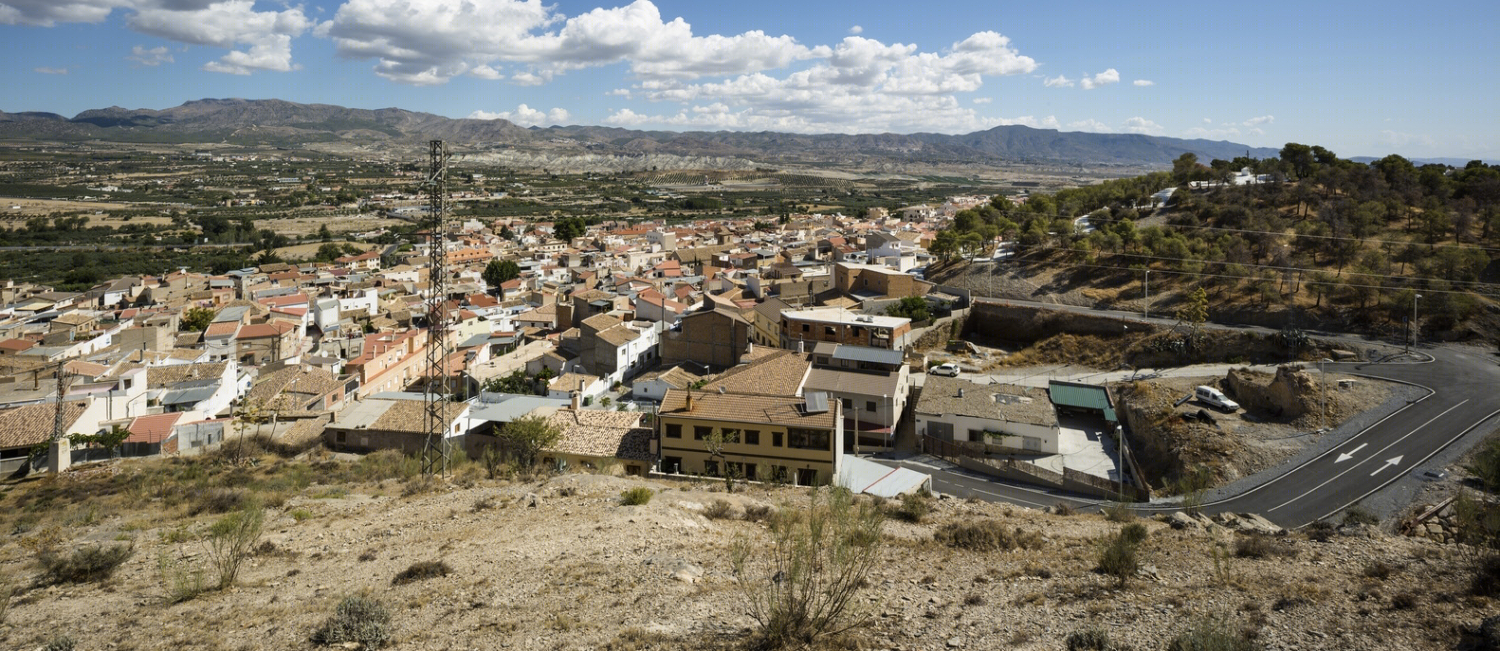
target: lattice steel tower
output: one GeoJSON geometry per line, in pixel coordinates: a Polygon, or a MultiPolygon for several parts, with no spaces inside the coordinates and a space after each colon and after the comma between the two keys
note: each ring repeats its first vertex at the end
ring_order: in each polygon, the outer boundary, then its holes
{"type": "Polygon", "coordinates": [[[430,238],[429,294],[427,304],[428,337],[426,363],[427,370],[424,395],[424,421],[426,437],[422,458],[423,474],[446,476],[448,468],[447,422],[446,418],[449,386],[448,359],[451,354],[448,329],[449,315],[444,306],[447,298],[446,241],[449,229],[446,189],[447,154],[442,140],[434,140],[430,143],[430,170],[423,186],[428,194],[430,238]]]}

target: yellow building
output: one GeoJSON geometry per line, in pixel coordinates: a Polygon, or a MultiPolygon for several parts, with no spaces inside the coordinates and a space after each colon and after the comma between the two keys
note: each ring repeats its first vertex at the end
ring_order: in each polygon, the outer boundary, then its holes
{"type": "Polygon", "coordinates": [[[829,401],[825,393],[812,391],[806,396],[770,396],[668,389],[658,416],[662,472],[721,476],[726,472],[747,479],[790,482],[799,485],[830,484],[837,475],[844,446],[841,410],[838,401],[829,401]],[[725,441],[719,456],[712,455],[708,446],[716,432],[725,441]]]}

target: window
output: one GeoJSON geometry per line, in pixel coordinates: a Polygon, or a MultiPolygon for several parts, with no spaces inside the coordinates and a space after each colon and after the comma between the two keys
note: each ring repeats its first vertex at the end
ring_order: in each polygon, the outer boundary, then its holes
{"type": "Polygon", "coordinates": [[[867,401],[865,408],[867,412],[873,413],[877,411],[877,406],[876,402],[872,401],[867,401]]]}
{"type": "Polygon", "coordinates": [[[742,477],[745,479],[755,481],[760,479],[757,474],[757,468],[756,464],[747,463],[743,465],[743,472],[742,477]]]}
{"type": "Polygon", "coordinates": [[[783,433],[779,431],[772,432],[772,445],[775,447],[783,447],[783,433]]]}
{"type": "Polygon", "coordinates": [[[336,444],[345,444],[346,440],[347,433],[342,431],[336,433],[336,444]]]}
{"type": "Polygon", "coordinates": [[[844,409],[848,410],[853,408],[852,399],[848,398],[840,398],[841,402],[844,409]]]}
{"type": "Polygon", "coordinates": [[[721,428],[723,442],[728,443],[740,443],[740,430],[733,428],[721,428]]]}
{"type": "Polygon", "coordinates": [[[983,430],[973,429],[968,430],[969,436],[969,441],[974,442],[982,442],[984,439],[984,434],[983,430]]]}
{"type": "Polygon", "coordinates": [[[745,430],[743,441],[746,445],[759,445],[759,430],[745,430]]]}
{"type": "Polygon", "coordinates": [[[826,451],[830,449],[830,435],[828,431],[797,428],[789,428],[788,433],[788,447],[797,449],[818,450],[826,451]]]}
{"type": "Polygon", "coordinates": [[[667,438],[675,438],[680,439],[682,436],[682,424],[667,424],[665,428],[665,434],[667,438]]]}
{"type": "Polygon", "coordinates": [[[694,426],[694,438],[697,440],[705,440],[710,434],[713,428],[704,426],[694,426]]]}
{"type": "Polygon", "coordinates": [[[809,332],[810,328],[809,324],[803,323],[805,324],[801,324],[801,330],[804,332],[809,332]]]}
{"type": "Polygon", "coordinates": [[[681,473],[682,459],[681,457],[668,456],[663,458],[662,465],[662,471],[669,473],[681,473]]]}
{"type": "Polygon", "coordinates": [[[825,336],[836,336],[836,331],[834,327],[830,326],[824,326],[824,332],[825,336]]]}
{"type": "Polygon", "coordinates": [[[718,476],[720,475],[718,462],[714,460],[704,460],[704,474],[711,476],[718,476]]]}

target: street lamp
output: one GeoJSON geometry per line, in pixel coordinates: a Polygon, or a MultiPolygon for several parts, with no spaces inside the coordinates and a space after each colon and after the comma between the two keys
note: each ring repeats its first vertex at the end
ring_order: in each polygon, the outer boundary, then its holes
{"type": "Polygon", "coordinates": [[[1149,320],[1149,277],[1150,269],[1145,269],[1143,285],[1143,320],[1149,320]]]}
{"type": "Polygon", "coordinates": [[[1410,351],[1410,347],[1414,347],[1417,341],[1419,330],[1417,320],[1417,301],[1423,297],[1419,294],[1414,294],[1413,299],[1413,306],[1411,322],[1411,334],[1409,342],[1408,352],[1410,351]]]}
{"type": "Polygon", "coordinates": [[[1328,363],[1332,363],[1335,361],[1328,358],[1324,358],[1318,361],[1319,366],[1320,378],[1322,386],[1321,391],[1320,424],[1320,430],[1326,428],[1326,375],[1323,364],[1328,363]]]}

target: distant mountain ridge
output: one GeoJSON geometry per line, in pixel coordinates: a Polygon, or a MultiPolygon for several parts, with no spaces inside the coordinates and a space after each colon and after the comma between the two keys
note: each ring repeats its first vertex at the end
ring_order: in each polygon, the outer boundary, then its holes
{"type": "Polygon", "coordinates": [[[574,146],[593,154],[739,157],[767,161],[868,161],[878,159],[989,164],[1012,162],[1163,165],[1190,151],[1202,160],[1276,156],[1279,151],[1223,141],[1191,140],[1144,135],[1071,132],[1005,125],[970,134],[801,134],[766,132],[669,132],[590,126],[521,127],[505,120],[455,119],[397,108],[355,109],[323,104],[302,104],[280,100],[202,99],[163,110],[111,108],[85,110],[72,118],[45,112],[0,113],[0,139],[36,140],[203,143],[220,142],[249,145],[295,146],[303,143],[341,141],[385,141],[415,144],[432,138],[477,146],[544,147],[574,146]]]}

